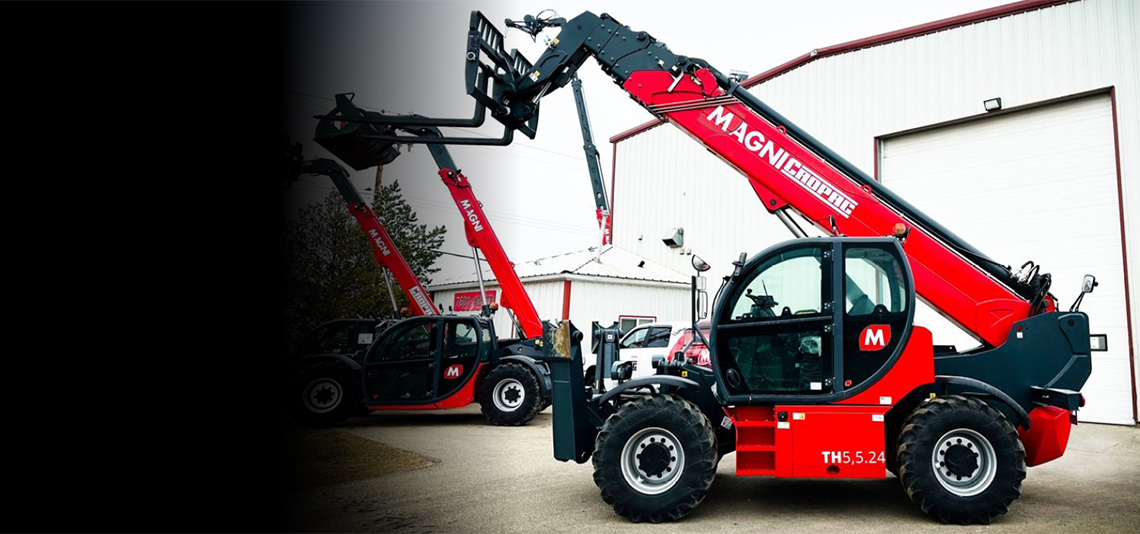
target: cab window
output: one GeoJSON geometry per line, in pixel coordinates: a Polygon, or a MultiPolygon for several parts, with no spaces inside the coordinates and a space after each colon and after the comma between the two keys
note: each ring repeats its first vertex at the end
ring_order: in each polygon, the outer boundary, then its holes
{"type": "Polygon", "coordinates": [[[775,318],[818,315],[822,310],[822,262],[820,248],[811,247],[792,250],[773,257],[757,268],[757,274],[745,287],[744,291],[738,296],[728,321],[735,322],[747,322],[775,318]]]}
{"type": "Polygon", "coordinates": [[[350,322],[336,322],[336,323],[322,327],[305,338],[299,346],[298,351],[303,354],[320,353],[332,353],[347,349],[352,345],[349,338],[354,325],[350,322]]]}
{"type": "Polygon", "coordinates": [[[906,301],[903,297],[903,274],[902,267],[892,254],[882,248],[858,247],[850,247],[845,250],[845,310],[848,315],[857,316],[869,315],[876,311],[893,313],[906,311],[906,301]]]}
{"type": "Polygon", "coordinates": [[[473,358],[477,355],[478,349],[478,343],[476,337],[476,330],[472,324],[460,322],[446,322],[444,326],[445,330],[445,358],[473,358]]]}
{"type": "Polygon", "coordinates": [[[895,352],[905,333],[907,317],[907,304],[910,298],[904,263],[894,247],[881,243],[844,247],[845,292],[843,339],[844,377],[849,383],[848,389],[858,387],[881,369],[895,352]]]}
{"type": "Polygon", "coordinates": [[[830,258],[825,260],[823,247],[812,245],[787,249],[763,260],[729,297],[730,306],[721,312],[717,328],[718,359],[729,394],[808,395],[825,395],[833,392],[832,336],[830,332],[831,310],[825,312],[824,301],[831,298],[831,290],[825,290],[825,280],[830,281],[830,258]]]}
{"type": "Polygon", "coordinates": [[[434,358],[436,335],[437,321],[414,321],[402,328],[385,336],[375,353],[381,361],[404,361],[434,358]]]}

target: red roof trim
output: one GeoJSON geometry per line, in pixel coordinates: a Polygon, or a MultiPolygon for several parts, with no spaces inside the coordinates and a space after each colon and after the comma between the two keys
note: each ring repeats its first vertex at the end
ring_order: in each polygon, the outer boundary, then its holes
{"type": "MultiPolygon", "coordinates": [[[[748,89],[817,59],[910,38],[1001,17],[1072,2],[1077,0],[1025,0],[935,21],[814,50],[766,71],[746,79],[741,85],[748,89]]],[[[610,137],[610,143],[616,143],[653,128],[665,122],[661,119],[655,119],[610,137]]]]}

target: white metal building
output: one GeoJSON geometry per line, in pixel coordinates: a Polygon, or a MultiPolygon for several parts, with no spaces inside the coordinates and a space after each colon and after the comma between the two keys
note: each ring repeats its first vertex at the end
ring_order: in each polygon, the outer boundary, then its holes
{"type": "MultiPolygon", "coordinates": [[[[1093,374],[1084,390],[1088,402],[1081,420],[1126,424],[1135,423],[1137,404],[1134,336],[1140,332],[1140,296],[1128,282],[1139,280],[1140,196],[1140,3],[1127,0],[1040,1],[1029,0],[816,50],[748,79],[743,85],[783,115],[992,258],[1015,267],[1032,259],[1053,275],[1053,291],[1067,308],[1077,295],[1083,274],[1096,274],[1100,285],[1081,307],[1090,315],[1092,333],[1108,335],[1108,352],[1093,352],[1093,374]],[[983,102],[1000,98],[1000,109],[987,112],[983,102]]],[[[613,207],[615,244],[679,272],[687,272],[691,252],[712,263],[711,281],[727,273],[740,251],[751,255],[792,235],[763,209],[744,177],[675,128],[651,121],[614,137],[613,207]],[[661,238],[683,227],[684,246],[668,247],[661,238]]],[[[936,343],[970,347],[977,343],[922,304],[915,321],[933,330],[936,343]]]]}
{"type": "MultiPolygon", "coordinates": [[[[682,320],[690,319],[690,276],[645,259],[621,248],[606,246],[599,254],[594,248],[541,259],[515,265],[515,270],[542,320],[551,321],[570,319],[576,327],[588,333],[592,320],[606,326],[619,321],[624,332],[643,322],[682,320]]],[[[477,314],[480,308],[478,279],[473,271],[470,275],[445,280],[429,287],[433,299],[444,313],[477,314]]],[[[511,318],[504,308],[495,314],[495,328],[500,338],[516,336],[511,318]]],[[[501,291],[492,272],[486,268],[483,273],[487,302],[497,302],[501,297],[501,291]]]]}

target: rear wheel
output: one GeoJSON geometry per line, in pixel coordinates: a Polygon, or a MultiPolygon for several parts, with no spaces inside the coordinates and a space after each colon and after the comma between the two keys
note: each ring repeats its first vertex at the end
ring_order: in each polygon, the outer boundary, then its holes
{"type": "Polygon", "coordinates": [[[687,515],[702,501],[714,479],[717,461],[716,438],[708,419],[691,403],[673,396],[653,395],[628,403],[608,419],[596,439],[593,461],[595,483],[601,490],[603,500],[612,505],[615,512],[635,522],[677,520],[687,515]]]}
{"type": "Polygon", "coordinates": [[[897,463],[898,475],[909,496],[926,513],[945,523],[972,524],[987,524],[995,517],[1006,513],[1010,504],[1020,496],[1020,485],[1026,475],[1025,452],[1015,429],[998,410],[977,399],[959,396],[950,396],[933,399],[919,406],[906,420],[899,438],[897,463]]]}
{"type": "Polygon", "coordinates": [[[502,426],[515,426],[525,424],[534,418],[544,407],[538,379],[530,369],[519,363],[509,362],[495,367],[484,380],[479,392],[479,401],[482,412],[489,422],[502,426]]]}
{"type": "Polygon", "coordinates": [[[304,367],[293,377],[288,388],[287,406],[292,417],[300,424],[313,427],[330,427],[345,421],[354,411],[360,403],[359,379],[352,370],[343,365],[332,362],[321,362],[304,367]]]}

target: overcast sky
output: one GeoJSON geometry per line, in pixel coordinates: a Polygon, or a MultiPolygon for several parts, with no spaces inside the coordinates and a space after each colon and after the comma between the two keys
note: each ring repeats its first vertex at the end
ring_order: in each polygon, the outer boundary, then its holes
{"type": "MultiPolygon", "coordinates": [[[[824,0],[719,2],[694,11],[694,2],[650,1],[600,2],[564,1],[484,1],[350,2],[306,2],[289,4],[286,38],[288,74],[284,84],[284,127],[293,140],[304,142],[306,158],[334,157],[311,140],[316,122],[312,115],[330,111],[334,94],[354,91],[357,104],[369,109],[416,113],[436,117],[470,117],[475,102],[465,94],[463,74],[465,43],[471,10],[480,10],[505,33],[507,50],[516,48],[532,61],[542,54],[543,45],[522,32],[502,27],[504,18],[518,19],[547,7],[569,19],[583,11],[608,12],[622,23],[649,33],[679,54],[704,58],[724,72],[734,69],[756,74],[818,48],[1008,3],[994,0],[921,1],[905,0],[824,0]]],[[[569,86],[542,99],[538,136],[533,141],[519,134],[510,147],[450,147],[454,160],[470,180],[509,256],[515,263],[594,246],[598,240],[595,213],[572,93],[569,86]]],[[[436,173],[437,167],[422,145],[402,155],[382,171],[385,184],[397,179],[422,223],[449,227],[444,250],[469,255],[460,215],[436,173]]],[[[610,137],[653,118],[635,103],[590,60],[579,69],[608,188],[612,153],[610,137]]],[[[284,215],[294,217],[299,206],[317,202],[333,190],[328,178],[304,177],[285,194],[284,215]]],[[[444,269],[432,278],[436,282],[473,272],[471,261],[443,256],[436,265],[444,269]]],[[[370,199],[375,169],[351,173],[354,182],[365,197],[370,199]]],[[[502,128],[490,117],[478,135],[499,137],[502,128]]],[[[614,217],[621,219],[620,198],[614,217]]]]}

